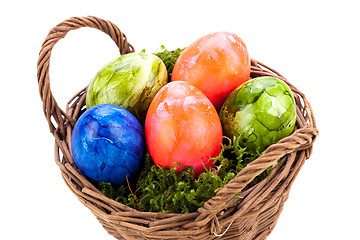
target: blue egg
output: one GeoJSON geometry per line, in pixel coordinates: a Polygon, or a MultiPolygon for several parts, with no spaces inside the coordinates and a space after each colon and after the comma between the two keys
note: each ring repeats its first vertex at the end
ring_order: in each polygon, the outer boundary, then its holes
{"type": "Polygon", "coordinates": [[[104,181],[114,184],[122,184],[127,182],[126,178],[130,179],[139,170],[143,157],[145,144],[144,135],[144,130],[138,121],[131,113],[119,106],[108,104],[99,104],[90,108],[82,114],[76,123],[72,134],[71,145],[72,154],[76,165],[83,174],[89,178],[97,182],[104,181]]]}

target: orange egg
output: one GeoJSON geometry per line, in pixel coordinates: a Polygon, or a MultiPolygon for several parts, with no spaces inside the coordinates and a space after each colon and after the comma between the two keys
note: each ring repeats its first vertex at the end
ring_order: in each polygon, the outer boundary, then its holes
{"type": "MultiPolygon", "coordinates": [[[[204,166],[210,169],[214,163],[209,158],[217,156],[221,150],[222,136],[222,129],[220,120],[216,110],[207,97],[199,90],[193,86],[183,81],[175,81],[167,84],[157,93],[148,110],[145,123],[145,134],[148,150],[155,164],[162,167],[171,167],[176,163],[180,163],[183,167],[192,165],[196,176],[205,170],[204,166]]],[[[179,166],[175,165],[178,170],[180,170],[179,166]]]]}
{"type": "Polygon", "coordinates": [[[174,66],[172,74],[172,81],[185,81],[196,87],[208,97],[218,111],[219,110],[229,94],[237,87],[249,79],[250,75],[250,58],[246,47],[243,41],[235,34],[227,32],[217,32],[202,37],[186,47],[177,60],[174,66]]]}

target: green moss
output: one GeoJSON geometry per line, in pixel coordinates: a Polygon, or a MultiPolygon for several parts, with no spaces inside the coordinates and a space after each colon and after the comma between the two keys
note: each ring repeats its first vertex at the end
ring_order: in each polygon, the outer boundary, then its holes
{"type": "MultiPolygon", "coordinates": [[[[193,212],[204,205],[205,202],[216,195],[216,191],[224,186],[232,179],[236,176],[236,174],[250,162],[254,160],[257,156],[247,153],[246,150],[239,145],[239,140],[235,138],[232,140],[225,138],[226,144],[222,144],[222,149],[219,155],[213,159],[216,162],[212,171],[208,170],[203,173],[197,178],[194,177],[194,173],[192,167],[184,167],[182,172],[177,172],[175,167],[169,168],[155,166],[150,156],[147,152],[141,171],[128,185],[113,186],[109,183],[102,182],[98,184],[98,189],[108,197],[113,199],[137,210],[155,212],[167,212],[178,213],[193,212]]],[[[254,179],[248,187],[250,187],[269,176],[271,168],[254,179]]],[[[239,197],[238,194],[233,197],[239,197]]]]}
{"type": "MultiPolygon", "coordinates": [[[[163,45],[161,45],[156,51],[154,54],[162,60],[167,70],[168,76],[168,81],[171,81],[171,77],[173,69],[174,66],[178,58],[182,52],[185,48],[177,48],[174,50],[167,50],[167,48],[163,45]]],[[[140,52],[142,53],[146,53],[146,50],[144,49],[140,52]]]]}
{"type": "Polygon", "coordinates": [[[155,55],[161,59],[164,63],[167,69],[168,73],[168,81],[171,81],[171,77],[172,71],[176,61],[180,55],[184,48],[178,48],[172,51],[167,50],[165,46],[163,45],[161,45],[159,49],[156,51],[155,55]]]}

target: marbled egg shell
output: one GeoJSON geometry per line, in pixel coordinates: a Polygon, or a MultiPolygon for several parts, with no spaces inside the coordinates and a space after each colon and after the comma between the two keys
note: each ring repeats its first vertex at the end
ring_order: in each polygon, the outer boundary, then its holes
{"type": "Polygon", "coordinates": [[[250,76],[250,58],[246,46],[240,37],[233,33],[227,32],[216,32],[202,37],[197,40],[184,49],[175,64],[172,73],[172,81],[185,81],[196,87],[206,95],[213,104],[217,110],[219,110],[229,94],[236,88],[244,82],[248,80],[250,76]]]}
{"type": "Polygon", "coordinates": [[[71,142],[71,149],[75,164],[82,173],[89,178],[97,182],[104,181],[114,184],[122,184],[126,182],[126,176],[129,179],[138,171],[143,158],[145,143],[143,128],[134,116],[129,112],[121,107],[110,104],[99,104],[85,111],[78,120],[73,130],[71,142]]]}
{"type": "Polygon", "coordinates": [[[232,139],[234,136],[240,139],[240,144],[250,152],[257,154],[261,154],[267,147],[292,133],[294,129],[296,121],[296,106],[294,97],[291,90],[285,82],[279,79],[272,77],[258,77],[246,82],[233,91],[226,100],[220,112],[220,117],[225,135],[232,139]]]}
{"type": "MultiPolygon", "coordinates": [[[[198,175],[205,170],[204,166],[208,168],[212,167],[214,163],[209,158],[217,156],[221,150],[222,136],[222,130],[220,120],[215,108],[207,97],[198,89],[185,82],[179,81],[175,81],[166,85],[158,92],[150,106],[147,115],[145,123],[145,133],[148,150],[155,164],[162,167],[172,167],[174,163],[180,163],[182,167],[191,166],[194,168],[195,175],[198,175]]],[[[176,164],[175,166],[179,171],[180,169],[176,164]]]]}
{"type": "Polygon", "coordinates": [[[147,109],[158,90],[167,83],[167,72],[166,67],[160,58],[152,54],[146,53],[128,53],[114,60],[102,68],[96,75],[89,85],[86,100],[87,109],[98,104],[112,104],[120,106],[129,111],[143,124],[145,119],[147,109]]]}

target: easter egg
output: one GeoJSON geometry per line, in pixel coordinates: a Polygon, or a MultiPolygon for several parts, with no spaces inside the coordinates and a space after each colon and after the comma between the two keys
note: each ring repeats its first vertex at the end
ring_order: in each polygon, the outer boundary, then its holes
{"type": "Polygon", "coordinates": [[[201,91],[187,83],[182,81],[176,81],[165,85],[156,95],[148,110],[145,123],[145,134],[148,150],[155,164],[162,167],[176,167],[178,171],[182,169],[174,163],[180,163],[182,167],[192,166],[196,176],[205,171],[204,167],[208,168],[212,167],[214,163],[209,158],[217,156],[221,150],[222,136],[222,130],[220,120],[216,110],[207,97],[201,91]]]}
{"type": "Polygon", "coordinates": [[[79,170],[87,177],[96,182],[104,181],[114,184],[123,184],[134,175],[139,169],[143,158],[145,143],[143,128],[137,120],[131,113],[119,106],[108,104],[99,104],[88,109],[82,114],[76,123],[72,133],[71,148],[74,161],[79,170]]]}
{"type": "Polygon", "coordinates": [[[120,106],[129,111],[143,124],[146,114],[147,109],[158,90],[167,83],[167,71],[165,66],[161,59],[152,54],[146,53],[128,53],[110,62],[99,71],[89,85],[86,100],[87,109],[98,104],[112,104],[120,106]]]}
{"type": "Polygon", "coordinates": [[[294,97],[291,90],[285,82],[279,79],[272,77],[259,77],[248,81],[240,86],[232,92],[226,100],[219,114],[222,123],[224,134],[232,139],[234,136],[240,139],[240,144],[250,152],[257,154],[261,154],[267,147],[292,133],[294,129],[296,121],[296,106],[294,97]]]}
{"type": "Polygon", "coordinates": [[[250,75],[250,58],[246,47],[241,38],[233,33],[225,32],[218,32],[201,37],[183,50],[175,64],[172,73],[171,81],[185,81],[196,87],[208,97],[218,111],[219,110],[229,94],[240,85],[249,79],[250,75]]]}

